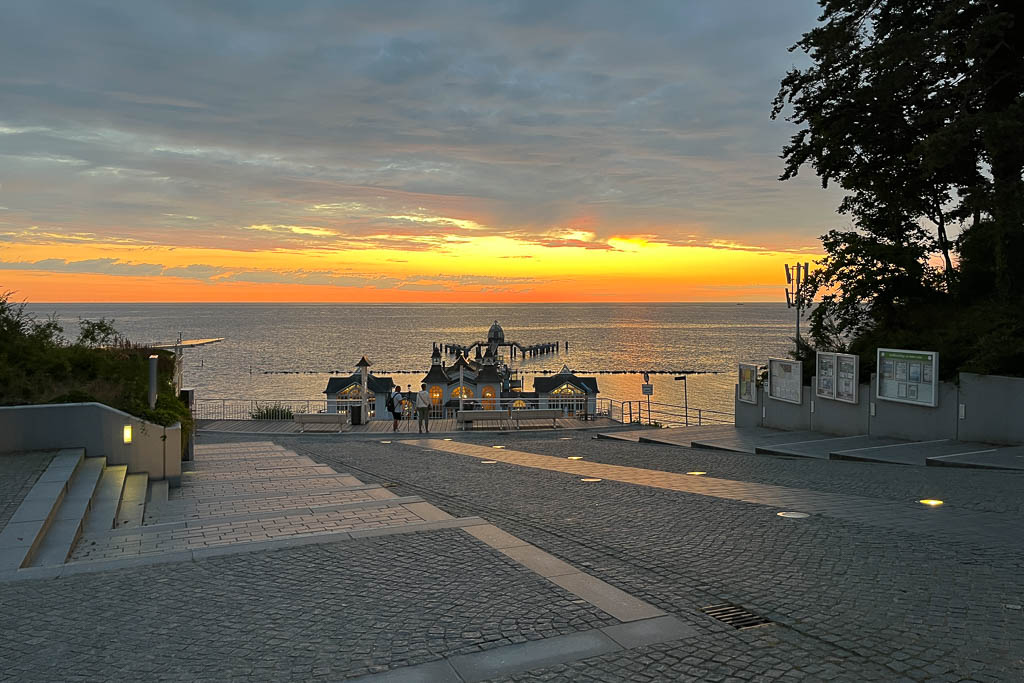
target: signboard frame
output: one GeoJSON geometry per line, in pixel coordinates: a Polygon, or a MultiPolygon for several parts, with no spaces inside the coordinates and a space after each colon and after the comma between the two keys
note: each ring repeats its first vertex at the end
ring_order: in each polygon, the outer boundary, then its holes
{"type": "Polygon", "coordinates": [[[854,354],[848,354],[836,353],[836,380],[835,387],[836,395],[835,400],[852,404],[859,404],[859,356],[854,354]],[[846,380],[850,380],[850,386],[851,390],[849,398],[843,396],[840,388],[846,380]],[[844,377],[844,363],[852,363],[852,378],[844,377]]]}
{"type": "Polygon", "coordinates": [[[815,397],[836,400],[837,360],[837,354],[833,352],[817,352],[815,363],[815,397]]]}
{"type": "Polygon", "coordinates": [[[774,358],[769,358],[769,386],[768,395],[772,399],[798,405],[802,405],[802,361],[774,358]],[[791,373],[795,375],[797,386],[796,398],[777,395],[780,390],[781,383],[776,380],[776,371],[775,369],[778,364],[786,364],[792,366],[791,373]]]}
{"type": "Polygon", "coordinates": [[[649,396],[653,395],[653,384],[649,383],[643,383],[641,386],[642,391],[642,395],[649,396]]]}
{"type": "Polygon", "coordinates": [[[877,368],[875,396],[877,400],[891,401],[924,407],[938,407],[938,379],[939,353],[935,351],[928,351],[886,348],[879,347],[876,351],[877,368]],[[931,386],[930,400],[921,400],[922,386],[931,386]],[[895,386],[896,396],[883,392],[883,386],[887,387],[891,384],[895,386]],[[885,370],[887,361],[892,364],[891,372],[885,370]]]}
{"type": "Polygon", "coordinates": [[[738,400],[745,403],[754,404],[758,402],[757,392],[758,366],[754,364],[744,363],[739,363],[738,368],[738,400]],[[749,381],[744,381],[744,370],[749,371],[749,381]],[[749,394],[749,398],[745,398],[745,385],[750,388],[749,394]]]}

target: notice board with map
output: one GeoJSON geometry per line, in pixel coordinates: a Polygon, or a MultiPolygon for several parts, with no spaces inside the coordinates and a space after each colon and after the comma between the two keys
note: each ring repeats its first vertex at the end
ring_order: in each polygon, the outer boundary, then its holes
{"type": "Polygon", "coordinates": [[[739,401],[753,404],[757,404],[757,365],[740,363],[738,382],[739,392],[738,397],[739,401]]]}
{"type": "Polygon", "coordinates": [[[802,362],[782,359],[769,359],[769,396],[776,400],[798,404],[802,404],[802,362]]]}
{"type": "Polygon", "coordinates": [[[876,395],[878,399],[933,407],[937,406],[939,353],[935,352],[879,348],[877,352],[878,377],[876,395]]]}

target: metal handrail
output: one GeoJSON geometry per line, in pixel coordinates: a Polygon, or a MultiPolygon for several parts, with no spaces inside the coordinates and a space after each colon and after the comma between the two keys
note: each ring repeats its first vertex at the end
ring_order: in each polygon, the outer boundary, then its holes
{"type": "MultiPolygon", "coordinates": [[[[580,397],[535,398],[503,397],[486,398],[480,397],[466,398],[463,402],[463,409],[523,410],[561,408],[566,416],[582,418],[604,417],[626,424],[659,424],[663,426],[681,426],[734,423],[734,413],[711,409],[642,400],[620,400],[603,397],[580,397]]],[[[226,420],[255,419],[290,419],[295,414],[302,413],[349,412],[350,407],[363,405],[361,399],[260,399],[198,398],[193,401],[192,411],[194,419],[222,419],[226,420]]],[[[446,409],[444,405],[430,405],[430,417],[436,419],[443,417],[446,409]]],[[[403,411],[408,417],[414,414],[413,401],[403,401],[403,411]]],[[[370,399],[368,406],[372,414],[376,410],[375,400],[370,399]]]]}

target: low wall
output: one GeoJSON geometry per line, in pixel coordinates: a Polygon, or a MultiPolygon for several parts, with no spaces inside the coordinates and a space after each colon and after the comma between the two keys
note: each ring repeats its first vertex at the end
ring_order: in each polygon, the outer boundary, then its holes
{"type": "Polygon", "coordinates": [[[804,431],[810,429],[811,419],[810,407],[811,393],[810,387],[803,386],[802,391],[802,403],[798,405],[773,399],[767,396],[763,398],[764,407],[762,425],[766,427],[795,431],[804,431]]]}
{"type": "MultiPolygon", "coordinates": [[[[859,385],[858,390],[858,403],[854,404],[833,400],[814,397],[811,418],[811,426],[812,430],[829,434],[845,435],[860,435],[869,433],[869,404],[872,391],[868,385],[859,385]]],[[[816,378],[812,378],[812,386],[816,385],[816,378]]]]}
{"type": "Polygon", "coordinates": [[[957,416],[958,390],[955,384],[941,381],[938,385],[938,403],[936,407],[922,406],[876,399],[877,375],[871,374],[871,403],[875,407],[870,418],[868,433],[873,436],[883,436],[915,440],[957,439],[957,416]]]}
{"type": "Polygon", "coordinates": [[[88,456],[106,456],[108,465],[126,465],[128,473],[147,473],[151,480],[167,479],[171,486],[179,486],[181,474],[182,432],[180,424],[164,427],[150,423],[99,403],[64,404],[0,407],[0,451],[20,451],[68,448],[84,448],[88,456]],[[123,428],[127,425],[132,426],[132,442],[125,445],[123,438],[123,428]]]}
{"type": "Polygon", "coordinates": [[[966,373],[960,373],[959,404],[963,405],[962,419],[958,419],[958,438],[963,441],[978,441],[1000,444],[1024,444],[1024,378],[1017,378],[966,373]]]}
{"type": "Polygon", "coordinates": [[[734,386],[734,413],[735,417],[734,422],[736,427],[754,427],[761,426],[762,422],[763,392],[760,386],[757,387],[756,396],[758,402],[753,404],[745,402],[739,400],[739,388],[738,384],[734,386]]]}

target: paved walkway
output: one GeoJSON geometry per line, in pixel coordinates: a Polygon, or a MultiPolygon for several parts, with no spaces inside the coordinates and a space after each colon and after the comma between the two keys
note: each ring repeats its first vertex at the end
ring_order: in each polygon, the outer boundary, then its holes
{"type": "Polygon", "coordinates": [[[594,479],[613,481],[769,506],[782,510],[816,514],[907,531],[933,534],[949,539],[1024,547],[1024,537],[1017,519],[1008,520],[1002,515],[962,510],[945,505],[933,507],[914,501],[898,503],[857,496],[816,492],[803,489],[735,481],[704,476],[707,473],[685,474],[590,462],[583,459],[568,459],[491,446],[434,439],[402,441],[402,444],[517,465],[577,475],[583,481],[594,479]]]}

